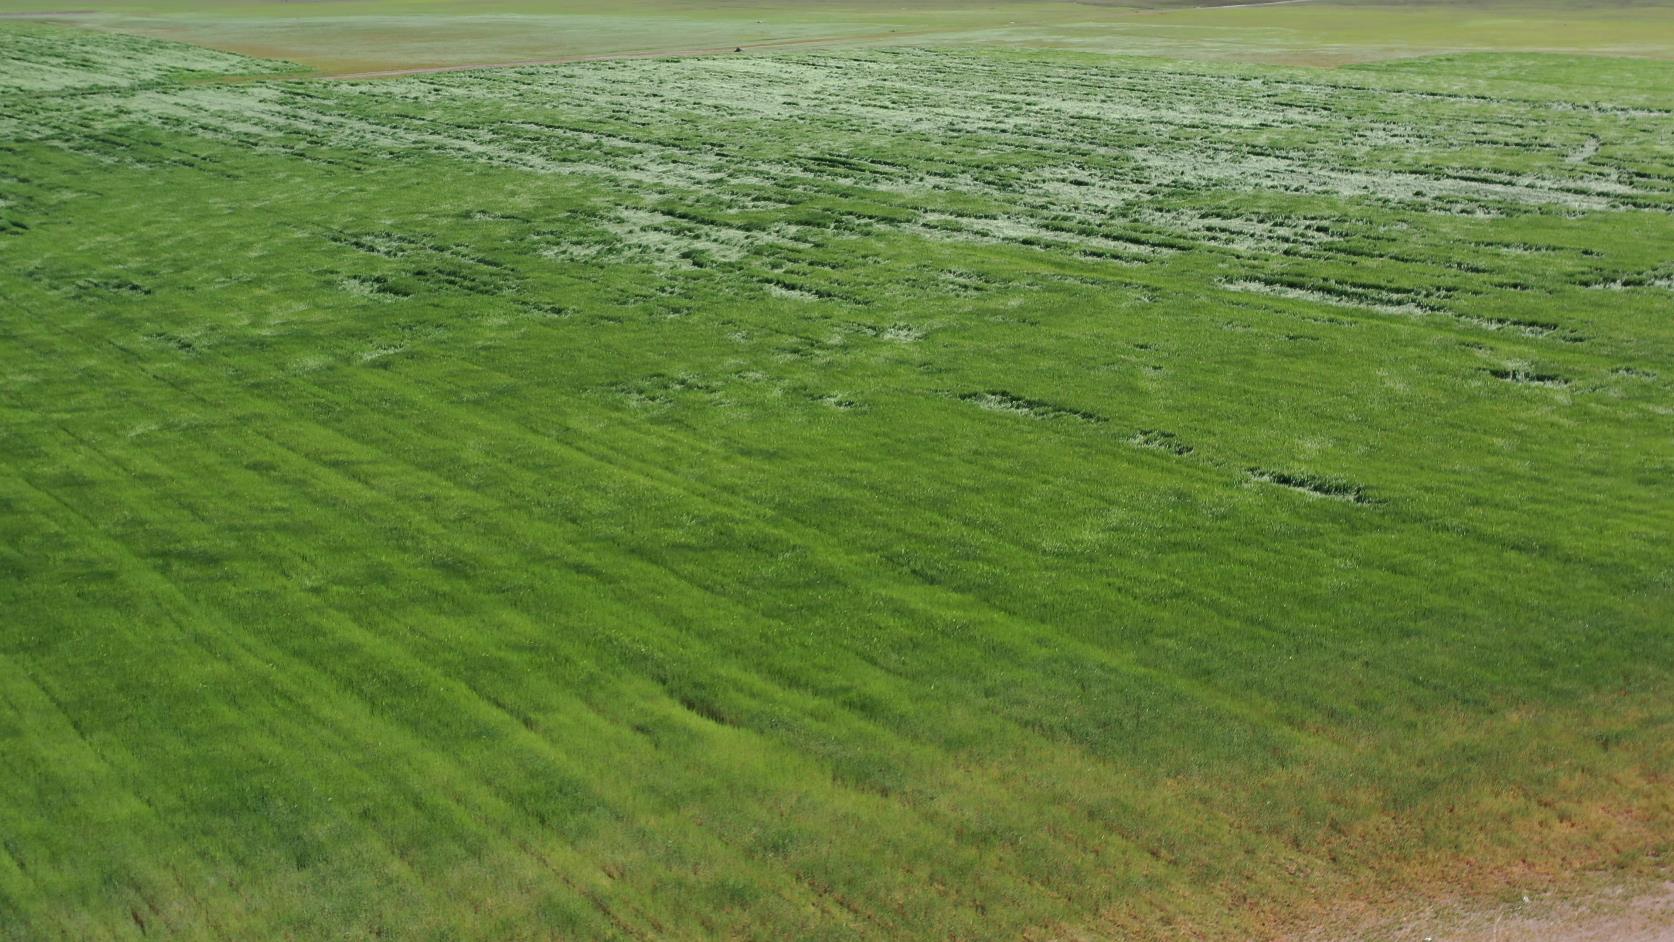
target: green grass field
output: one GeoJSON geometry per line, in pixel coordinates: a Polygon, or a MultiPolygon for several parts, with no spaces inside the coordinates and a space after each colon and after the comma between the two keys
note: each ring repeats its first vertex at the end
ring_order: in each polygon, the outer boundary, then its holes
{"type": "Polygon", "coordinates": [[[1481,899],[1659,877],[1674,839],[1674,62],[1527,53],[1465,53],[1329,69],[943,44],[577,63],[355,82],[308,79],[296,66],[107,32],[3,21],[0,43],[0,939],[1260,939],[1443,898],[1481,899]]]}
{"type": "Polygon", "coordinates": [[[1229,6],[1201,8],[1190,0],[1001,0],[980,4],[949,0],[817,0],[733,0],[724,4],[689,0],[103,0],[93,8],[63,0],[0,0],[0,17],[53,19],[86,27],[188,42],[254,56],[283,59],[332,75],[426,68],[542,62],[624,54],[765,51],[811,45],[834,48],[923,47],[1042,49],[1250,62],[1335,65],[1404,57],[1490,51],[1557,52],[1674,59],[1674,4],[1629,0],[1480,0],[1422,3],[1399,0],[1248,0],[1229,6]]]}

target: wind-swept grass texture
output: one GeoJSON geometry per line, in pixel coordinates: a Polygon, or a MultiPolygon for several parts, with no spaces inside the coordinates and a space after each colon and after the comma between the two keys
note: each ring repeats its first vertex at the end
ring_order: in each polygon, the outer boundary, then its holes
{"type": "Polygon", "coordinates": [[[0,41],[0,938],[813,939],[1253,938],[1347,900],[1542,885],[1588,868],[1641,873],[1669,850],[1674,534],[1674,116],[1645,89],[1669,87],[1669,65],[1611,60],[1612,87],[1565,84],[1587,60],[1471,58],[1334,72],[915,50],[596,63],[356,83],[205,79],[275,68],[179,46],[7,25],[0,41]]]}

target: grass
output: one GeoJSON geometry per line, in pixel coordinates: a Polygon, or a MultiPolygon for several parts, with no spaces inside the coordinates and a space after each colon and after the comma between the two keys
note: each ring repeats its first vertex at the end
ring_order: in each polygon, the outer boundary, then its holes
{"type": "Polygon", "coordinates": [[[1343,905],[1559,885],[1575,873],[1654,874],[1674,832],[1674,560],[1670,501],[1674,164],[1666,62],[1457,55],[1331,71],[1036,52],[897,49],[603,62],[358,82],[299,81],[281,65],[144,39],[5,23],[0,45],[0,938],[1249,938],[1335,918],[1343,905]]]}
{"type": "Polygon", "coordinates": [[[0,16],[53,17],[85,26],[181,41],[299,63],[328,74],[562,60],[605,55],[773,50],[790,44],[859,48],[887,45],[1038,49],[1282,63],[1331,65],[1445,53],[1529,51],[1674,58],[1674,7],[1617,0],[1582,4],[1549,0],[1455,3],[1365,2],[1358,0],[1287,0],[1281,4],[1217,7],[1149,0],[1095,3],[1011,0],[975,5],[944,0],[890,3],[879,0],[823,0],[817,4],[746,0],[725,4],[697,4],[681,0],[637,0],[629,4],[581,0],[334,0],[324,3],[110,0],[92,7],[35,0],[0,0],[0,16]]]}

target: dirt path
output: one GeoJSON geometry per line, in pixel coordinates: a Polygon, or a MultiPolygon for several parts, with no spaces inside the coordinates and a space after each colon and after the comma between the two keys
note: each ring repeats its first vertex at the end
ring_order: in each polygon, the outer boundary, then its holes
{"type": "Polygon", "coordinates": [[[1674,884],[1665,884],[1659,892],[1626,899],[1589,900],[1582,904],[1568,903],[1548,908],[1540,906],[1529,912],[1501,912],[1479,915],[1470,925],[1462,925],[1452,932],[1435,931],[1430,937],[1440,942],[1577,942],[1674,942],[1674,884]]]}
{"type": "Polygon", "coordinates": [[[1488,909],[1432,908],[1416,912],[1398,920],[1380,921],[1351,930],[1318,931],[1297,936],[1285,942],[1674,942],[1674,880],[1632,890],[1618,889],[1576,898],[1550,898],[1528,899],[1488,909]]]}

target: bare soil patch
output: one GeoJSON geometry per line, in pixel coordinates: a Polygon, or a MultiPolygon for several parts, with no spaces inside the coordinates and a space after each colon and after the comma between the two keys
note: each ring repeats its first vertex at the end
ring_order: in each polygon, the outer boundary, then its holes
{"type": "Polygon", "coordinates": [[[1665,881],[1647,886],[1619,887],[1579,897],[1557,895],[1520,899],[1497,906],[1442,905],[1430,907],[1399,918],[1346,930],[1323,930],[1292,937],[1288,942],[1674,942],[1674,881],[1665,881]]]}

